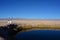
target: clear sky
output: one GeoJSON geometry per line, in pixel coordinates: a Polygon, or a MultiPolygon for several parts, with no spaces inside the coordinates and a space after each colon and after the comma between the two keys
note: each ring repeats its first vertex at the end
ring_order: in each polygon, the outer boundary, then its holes
{"type": "Polygon", "coordinates": [[[42,19],[40,18],[45,19],[49,19],[47,18],[52,19],[60,19],[60,0],[0,0],[0,18],[10,18],[8,17],[13,18],[35,18],[39,19],[37,18],[42,19]]]}

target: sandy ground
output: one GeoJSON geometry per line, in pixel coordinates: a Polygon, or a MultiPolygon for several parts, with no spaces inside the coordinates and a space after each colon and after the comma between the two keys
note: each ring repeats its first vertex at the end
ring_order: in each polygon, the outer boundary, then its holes
{"type": "MultiPolygon", "coordinates": [[[[14,23],[20,25],[20,24],[23,25],[36,25],[40,24],[49,25],[60,25],[60,20],[11,20],[11,23],[14,23]]],[[[8,21],[9,20],[0,20],[0,26],[3,26],[9,24],[8,21]]]]}

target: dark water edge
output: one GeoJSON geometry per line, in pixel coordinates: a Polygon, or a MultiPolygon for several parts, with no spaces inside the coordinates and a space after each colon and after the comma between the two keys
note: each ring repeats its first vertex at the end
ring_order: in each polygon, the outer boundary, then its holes
{"type": "Polygon", "coordinates": [[[16,40],[60,40],[60,30],[34,30],[30,31],[22,32],[17,33],[15,37],[16,37],[16,40]]]}

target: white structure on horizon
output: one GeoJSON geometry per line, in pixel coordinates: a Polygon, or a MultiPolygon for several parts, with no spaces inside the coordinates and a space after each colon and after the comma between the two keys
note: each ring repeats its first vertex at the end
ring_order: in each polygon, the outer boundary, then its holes
{"type": "Polygon", "coordinates": [[[8,24],[11,24],[13,22],[10,20],[8,20],[8,24]]]}

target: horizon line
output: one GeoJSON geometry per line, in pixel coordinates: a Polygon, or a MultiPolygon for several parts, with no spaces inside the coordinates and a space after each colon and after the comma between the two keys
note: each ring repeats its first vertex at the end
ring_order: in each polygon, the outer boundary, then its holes
{"type": "Polygon", "coordinates": [[[49,19],[45,18],[0,18],[0,20],[60,20],[60,19],[56,19],[48,18],[49,19]]]}

